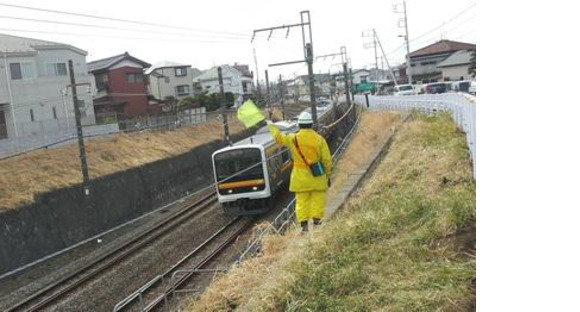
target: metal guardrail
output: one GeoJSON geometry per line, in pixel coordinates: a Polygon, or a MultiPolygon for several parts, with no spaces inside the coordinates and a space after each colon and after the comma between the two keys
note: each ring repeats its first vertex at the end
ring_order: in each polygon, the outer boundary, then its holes
{"type": "MultiPolygon", "coordinates": [[[[473,165],[473,175],[476,180],[476,102],[475,97],[462,93],[445,93],[443,94],[436,94],[409,96],[369,96],[369,105],[370,109],[405,111],[417,110],[423,113],[435,113],[441,111],[446,111],[450,112],[456,124],[466,135],[466,139],[473,165]]],[[[361,95],[357,95],[354,100],[360,104],[365,105],[365,97],[361,95]]]]}

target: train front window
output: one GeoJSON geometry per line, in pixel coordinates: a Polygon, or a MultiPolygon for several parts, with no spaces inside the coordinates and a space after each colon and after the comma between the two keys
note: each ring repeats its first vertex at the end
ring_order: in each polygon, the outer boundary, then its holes
{"type": "Polygon", "coordinates": [[[263,179],[263,169],[261,153],[259,149],[251,148],[246,148],[244,149],[239,149],[226,151],[215,155],[215,165],[218,181],[228,180],[223,182],[231,182],[255,179],[263,179]],[[231,176],[236,175],[235,178],[231,176]]]}

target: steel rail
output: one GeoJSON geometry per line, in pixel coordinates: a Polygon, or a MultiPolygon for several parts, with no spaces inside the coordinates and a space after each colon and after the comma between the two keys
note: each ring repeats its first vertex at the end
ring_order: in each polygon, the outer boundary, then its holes
{"type": "MultiPolygon", "coordinates": [[[[160,280],[164,280],[174,272],[186,261],[197,255],[200,251],[214,241],[223,233],[244,217],[238,216],[225,225],[216,232],[170,268],[124,299],[116,304],[113,311],[120,311],[128,307],[137,299],[143,298],[143,294],[148,291],[160,280]]],[[[252,225],[255,218],[251,218],[240,228],[230,235],[197,264],[194,266],[193,270],[199,270],[216,257],[240,235],[252,225]]],[[[165,288],[160,295],[153,299],[151,303],[141,309],[141,311],[150,311],[163,302],[166,302],[167,296],[189,278],[194,273],[188,273],[180,278],[177,282],[165,288]]]]}
{"type": "Polygon", "coordinates": [[[196,202],[180,210],[142,233],[137,235],[117,248],[95,259],[85,266],[72,272],[64,277],[29,296],[6,310],[8,312],[19,310],[30,304],[39,298],[54,290],[78,276],[96,267],[96,269],[86,275],[27,308],[23,311],[37,311],[45,307],[50,303],[63,296],[100,273],[110,268],[122,260],[150,243],[154,240],[190,218],[190,217],[199,213],[216,202],[215,193],[211,192],[196,202]],[[100,266],[97,266],[108,258],[112,258],[100,266]]]}

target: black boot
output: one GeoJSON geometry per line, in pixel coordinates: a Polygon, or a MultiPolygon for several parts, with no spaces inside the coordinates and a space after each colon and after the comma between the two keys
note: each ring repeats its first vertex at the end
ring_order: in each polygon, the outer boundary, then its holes
{"type": "Polygon", "coordinates": [[[304,221],[300,222],[300,225],[302,229],[302,232],[307,232],[308,230],[308,221],[304,221]]]}
{"type": "Polygon", "coordinates": [[[321,225],[322,222],[321,219],[313,218],[313,224],[316,226],[321,225]]]}

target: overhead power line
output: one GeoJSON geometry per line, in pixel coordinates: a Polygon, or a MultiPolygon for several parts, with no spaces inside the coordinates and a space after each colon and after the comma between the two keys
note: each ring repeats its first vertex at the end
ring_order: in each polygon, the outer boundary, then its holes
{"type": "Polygon", "coordinates": [[[444,25],[454,20],[468,11],[474,7],[475,7],[476,3],[472,3],[472,4],[463,10],[446,21],[441,25],[434,28],[410,40],[410,42],[415,41],[443,27],[444,27],[444,25]]]}
{"type": "MultiPolygon", "coordinates": [[[[196,39],[180,39],[176,38],[172,39],[168,38],[138,37],[118,36],[98,34],[91,34],[90,36],[94,37],[98,37],[119,39],[142,40],[146,40],[150,41],[153,40],[157,41],[178,42],[213,43],[234,43],[238,44],[242,43],[245,44],[248,42],[242,41],[206,40],[196,39]]],[[[86,38],[87,34],[48,31],[34,30],[17,29],[9,28],[0,28],[0,31],[20,32],[27,33],[35,33],[57,35],[73,36],[86,38]]]]}
{"type": "Polygon", "coordinates": [[[203,29],[184,27],[172,25],[148,22],[144,21],[131,20],[94,15],[72,12],[55,10],[35,7],[26,6],[11,4],[4,3],[0,3],[0,6],[22,9],[36,11],[40,12],[44,12],[74,16],[80,17],[97,19],[132,24],[143,26],[149,26],[167,28],[201,32],[217,34],[223,34],[243,37],[247,38],[252,36],[247,34],[203,29]]]}
{"type": "MultiPolygon", "coordinates": [[[[203,34],[194,34],[179,33],[159,31],[140,29],[118,27],[101,25],[80,23],[69,22],[40,19],[18,17],[2,15],[0,15],[0,19],[7,19],[25,21],[40,23],[44,23],[75,26],[95,28],[104,29],[119,30],[133,32],[140,32],[158,34],[180,36],[192,37],[211,38],[215,38],[215,35],[203,34]]],[[[227,38],[234,40],[246,40],[248,39],[240,37],[228,35],[227,34],[227,38]]],[[[226,36],[223,36],[219,38],[225,38],[226,36]]]]}

